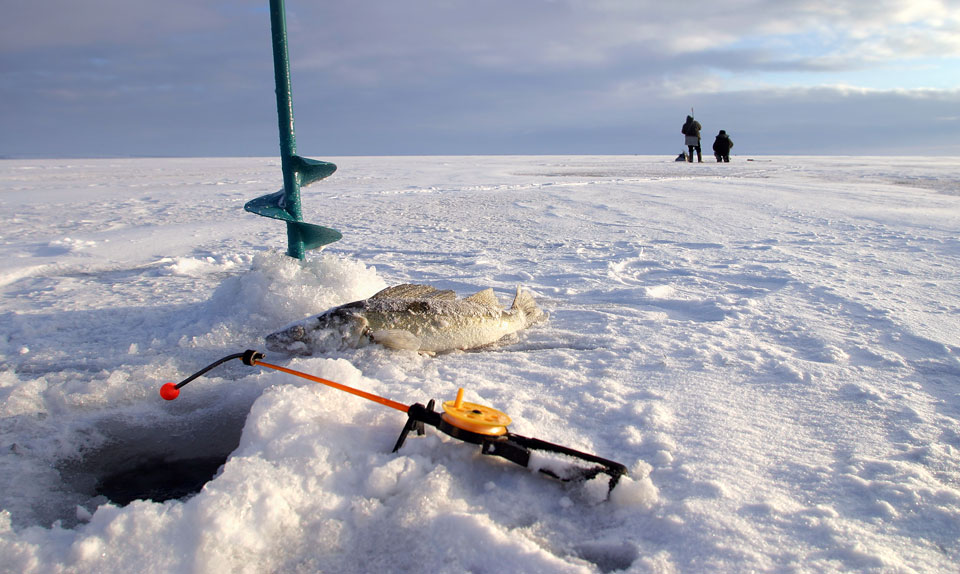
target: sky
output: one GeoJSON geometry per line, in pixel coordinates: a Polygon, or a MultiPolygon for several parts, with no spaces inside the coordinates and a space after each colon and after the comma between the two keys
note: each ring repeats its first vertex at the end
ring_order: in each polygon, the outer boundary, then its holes
{"type": "MultiPolygon", "coordinates": [[[[298,152],[309,157],[348,155],[570,154],[677,154],[683,149],[680,126],[691,109],[702,126],[706,149],[721,128],[733,136],[736,154],[952,155],[960,152],[960,0],[738,0],[673,4],[640,0],[360,0],[319,2],[289,0],[286,5],[298,152]]],[[[267,0],[85,0],[0,0],[0,157],[187,156],[274,156],[279,151],[267,0]]]]}

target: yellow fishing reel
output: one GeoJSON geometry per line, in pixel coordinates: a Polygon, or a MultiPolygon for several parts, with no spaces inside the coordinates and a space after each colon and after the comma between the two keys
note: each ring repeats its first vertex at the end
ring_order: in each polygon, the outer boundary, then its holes
{"type": "Polygon", "coordinates": [[[451,401],[446,401],[442,404],[444,412],[441,416],[442,421],[448,425],[460,430],[484,436],[501,436],[507,434],[507,427],[512,421],[510,417],[504,413],[491,407],[463,401],[464,388],[459,388],[455,400],[451,401]]]}

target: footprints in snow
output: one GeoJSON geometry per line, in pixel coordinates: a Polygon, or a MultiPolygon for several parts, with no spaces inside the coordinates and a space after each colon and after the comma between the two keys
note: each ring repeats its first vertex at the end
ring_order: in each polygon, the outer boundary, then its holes
{"type": "MultiPolygon", "coordinates": [[[[738,251],[732,252],[723,244],[707,242],[677,242],[660,240],[646,247],[630,241],[582,245],[572,251],[571,257],[584,258],[596,261],[597,270],[606,281],[589,295],[599,302],[622,306],[646,308],[662,313],[671,321],[716,322],[740,314],[740,309],[751,299],[763,297],[784,287],[791,279],[762,264],[741,263],[755,258],[741,255],[740,250],[760,251],[769,249],[771,245],[752,243],[734,247],[738,251]],[[703,258],[717,259],[707,266],[708,272],[695,272],[690,270],[703,266],[692,262],[703,258]],[[654,252],[648,256],[644,247],[654,252]]],[[[556,284],[563,285],[573,278],[555,276],[556,284]]]]}

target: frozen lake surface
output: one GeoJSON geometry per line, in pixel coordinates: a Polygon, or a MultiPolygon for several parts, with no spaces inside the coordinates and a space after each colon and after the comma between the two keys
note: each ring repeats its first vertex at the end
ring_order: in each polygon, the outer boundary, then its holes
{"type": "Polygon", "coordinates": [[[280,187],[279,159],[0,160],[0,572],[338,572],[901,572],[954,572],[960,556],[960,160],[940,158],[734,157],[731,164],[684,164],[660,156],[536,157],[330,157],[340,170],[303,191],[304,220],[342,230],[344,238],[300,262],[287,257],[284,225],[242,211],[243,203],[280,187]],[[263,348],[263,337],[279,326],[401,283],[425,283],[466,296],[491,286],[506,307],[519,284],[530,290],[551,318],[488,349],[431,356],[373,346],[308,358],[268,356],[268,360],[405,403],[450,400],[462,386],[467,400],[495,407],[513,417],[510,430],[612,458],[631,470],[609,497],[598,481],[562,483],[493,457],[432,429],[390,453],[405,418],[395,410],[284,374],[231,363],[190,384],[175,403],[162,401],[157,390],[232,352],[263,348]],[[194,495],[154,503],[104,486],[191,473],[202,489],[194,495]]]}

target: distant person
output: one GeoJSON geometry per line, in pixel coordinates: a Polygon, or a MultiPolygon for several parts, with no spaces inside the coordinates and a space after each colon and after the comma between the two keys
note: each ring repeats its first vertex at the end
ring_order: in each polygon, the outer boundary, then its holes
{"type": "Polygon", "coordinates": [[[713,144],[713,149],[717,162],[729,162],[729,153],[734,144],[732,140],[724,130],[720,130],[713,144]]]}
{"type": "Polygon", "coordinates": [[[685,136],[685,143],[689,149],[688,161],[693,163],[693,155],[695,150],[698,162],[702,162],[700,138],[700,132],[702,128],[701,124],[695,120],[692,116],[688,115],[681,131],[685,136]]]}

